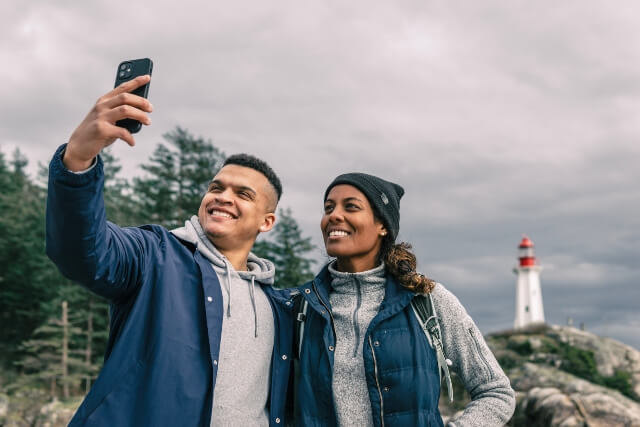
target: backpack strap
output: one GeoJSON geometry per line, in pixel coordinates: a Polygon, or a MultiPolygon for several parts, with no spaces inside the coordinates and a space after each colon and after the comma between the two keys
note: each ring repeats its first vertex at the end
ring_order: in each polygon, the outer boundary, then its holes
{"type": "Polygon", "coordinates": [[[429,343],[436,353],[439,377],[441,382],[443,371],[445,377],[449,400],[453,403],[453,392],[450,374],[448,366],[451,362],[445,358],[442,341],[442,335],[440,325],[434,307],[432,295],[430,293],[426,295],[418,294],[412,299],[411,304],[414,313],[429,343]]]}
{"type": "Polygon", "coordinates": [[[308,306],[307,300],[299,293],[293,297],[293,311],[295,318],[294,345],[294,358],[298,360],[301,353],[306,317],[308,306]]]}

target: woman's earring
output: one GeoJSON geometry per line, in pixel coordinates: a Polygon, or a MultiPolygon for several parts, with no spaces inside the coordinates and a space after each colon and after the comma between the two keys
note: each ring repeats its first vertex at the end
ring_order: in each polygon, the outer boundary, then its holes
{"type": "Polygon", "coordinates": [[[379,234],[382,236],[386,236],[387,234],[387,232],[385,231],[383,231],[379,234]]]}

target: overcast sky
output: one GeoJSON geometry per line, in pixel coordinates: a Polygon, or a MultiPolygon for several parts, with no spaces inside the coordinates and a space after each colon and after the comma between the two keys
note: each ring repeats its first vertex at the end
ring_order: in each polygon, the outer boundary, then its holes
{"type": "Polygon", "coordinates": [[[8,156],[17,146],[29,157],[31,173],[65,141],[95,101],[112,87],[119,61],[149,56],[155,63],[149,99],[154,103],[153,124],[138,134],[135,149],[119,141],[114,150],[129,177],[141,174],[139,163],[148,157],[163,134],[178,125],[213,142],[226,153],[251,152],[270,162],[285,184],[282,206],[290,206],[306,234],[321,248],[319,225],[324,188],[339,173],[356,170],[372,173],[402,184],[407,192],[402,201],[400,238],[414,244],[421,270],[455,292],[484,333],[511,327],[514,318],[516,249],[523,232],[532,237],[543,269],[541,277],[546,318],[550,323],[565,324],[569,315],[595,333],[611,336],[640,349],[640,146],[640,4],[634,1],[568,1],[560,2],[488,1],[318,1],[150,2],[90,1],[77,2],[8,0],[0,3],[0,149],[8,156]]]}

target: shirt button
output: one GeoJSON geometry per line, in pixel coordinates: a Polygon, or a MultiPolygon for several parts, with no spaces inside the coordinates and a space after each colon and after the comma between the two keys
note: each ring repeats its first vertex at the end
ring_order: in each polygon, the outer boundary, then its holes
{"type": "Polygon", "coordinates": [[[383,389],[384,392],[389,392],[390,388],[387,386],[386,385],[383,389]]]}
{"type": "Polygon", "coordinates": [[[280,418],[276,418],[275,421],[278,425],[280,422],[280,418]]]}
{"type": "Polygon", "coordinates": [[[376,340],[374,343],[375,348],[376,347],[379,347],[380,346],[380,342],[376,340]]]}
{"type": "Polygon", "coordinates": [[[207,297],[208,302],[212,302],[213,300],[214,299],[210,296],[207,297]]]}
{"type": "Polygon", "coordinates": [[[334,351],[334,346],[331,345],[328,347],[329,351],[334,351]]]}
{"type": "Polygon", "coordinates": [[[286,301],[286,303],[284,303],[288,306],[292,304],[291,303],[290,301],[286,301]]]}
{"type": "Polygon", "coordinates": [[[309,288],[307,288],[303,291],[307,294],[309,294],[311,292],[309,288]]]}
{"type": "Polygon", "coordinates": [[[216,360],[214,360],[213,363],[214,365],[218,365],[218,361],[216,360]]]}
{"type": "Polygon", "coordinates": [[[287,360],[287,355],[282,355],[282,359],[285,360],[287,360]]]}

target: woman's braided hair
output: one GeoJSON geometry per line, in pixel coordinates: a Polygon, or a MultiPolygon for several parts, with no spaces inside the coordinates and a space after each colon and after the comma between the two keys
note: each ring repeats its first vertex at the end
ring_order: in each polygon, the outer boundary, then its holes
{"type": "Polygon", "coordinates": [[[412,247],[409,243],[403,242],[396,244],[391,236],[387,235],[383,239],[380,251],[378,255],[378,264],[384,261],[388,272],[404,287],[415,293],[428,294],[434,289],[436,282],[416,271],[416,256],[411,252],[412,247]]]}

